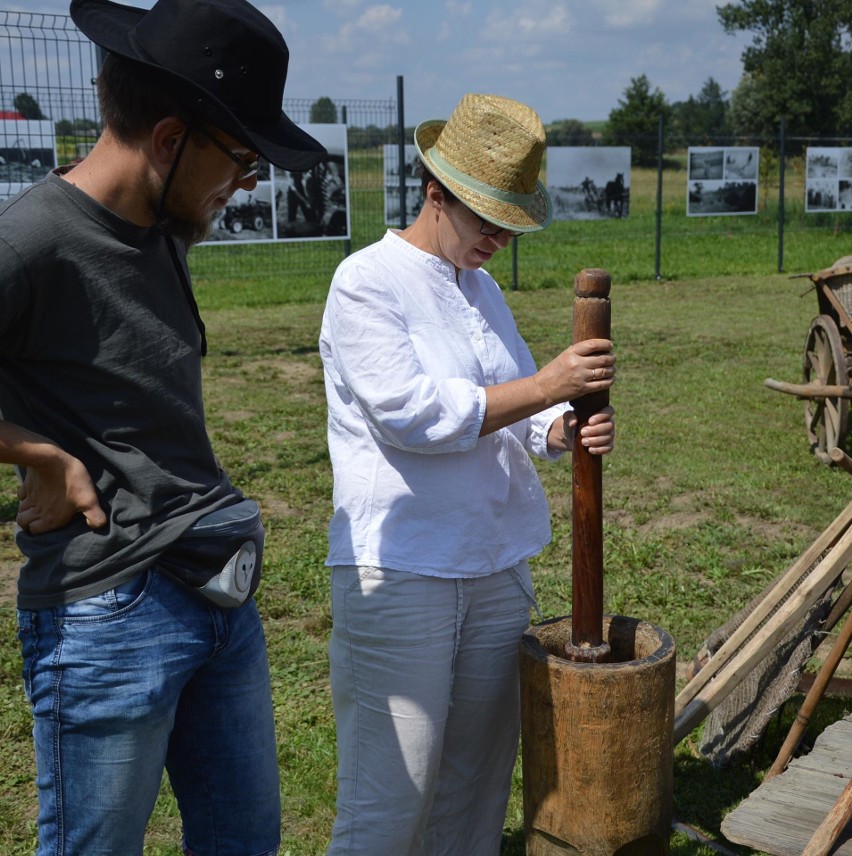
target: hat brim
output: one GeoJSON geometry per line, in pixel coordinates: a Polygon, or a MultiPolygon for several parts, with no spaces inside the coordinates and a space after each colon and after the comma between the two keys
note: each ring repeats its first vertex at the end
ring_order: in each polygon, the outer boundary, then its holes
{"type": "Polygon", "coordinates": [[[149,10],[126,6],[106,0],[74,0],[71,5],[71,16],[77,26],[91,41],[110,52],[141,63],[166,75],[173,80],[178,88],[178,97],[184,93],[189,101],[200,101],[205,105],[204,118],[249,147],[277,167],[291,171],[307,170],[326,159],[327,151],[323,145],[304,131],[281,110],[276,122],[260,125],[241,121],[226,104],[188,78],[152,62],[141,54],[133,42],[132,33],[139,22],[149,10]]]}
{"type": "Polygon", "coordinates": [[[552,202],[549,194],[541,181],[537,181],[531,203],[524,205],[517,205],[493,198],[472,189],[450,177],[430,158],[430,151],[437,141],[446,124],[446,120],[426,120],[415,128],[414,141],[418,155],[426,168],[459,199],[478,215],[489,222],[508,230],[529,233],[544,229],[552,220],[552,202]]]}

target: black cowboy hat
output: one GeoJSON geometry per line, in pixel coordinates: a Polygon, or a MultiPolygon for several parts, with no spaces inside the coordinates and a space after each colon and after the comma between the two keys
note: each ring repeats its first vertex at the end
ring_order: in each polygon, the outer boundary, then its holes
{"type": "Polygon", "coordinates": [[[289,59],[287,43],[271,21],[245,0],[158,0],[149,11],[104,0],[71,0],[70,13],[77,27],[95,43],[111,52],[166,72],[174,81],[177,96],[186,96],[186,107],[194,115],[233,136],[279,168],[297,171],[311,168],[326,157],[326,149],[296,125],[281,109],[289,59]]]}

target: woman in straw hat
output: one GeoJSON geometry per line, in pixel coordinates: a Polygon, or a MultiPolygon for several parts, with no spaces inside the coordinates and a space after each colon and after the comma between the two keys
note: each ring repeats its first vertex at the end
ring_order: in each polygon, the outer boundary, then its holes
{"type": "MultiPolygon", "coordinates": [[[[339,754],[337,816],[328,853],[472,855],[498,853],[519,732],[518,645],[534,601],[528,561],[550,540],[548,505],[529,454],[554,460],[571,446],[562,424],[574,425],[567,400],[612,386],[615,360],[608,339],[576,343],[538,371],[496,283],[481,267],[514,236],[543,229],[551,220],[551,202],[538,177],[546,136],[537,114],[523,104],[502,97],[468,94],[447,121],[422,122],[414,136],[422,167],[424,204],[414,223],[351,256],[339,266],[331,285],[320,340],[329,408],[328,435],[334,474],[334,513],[329,529],[333,624],[329,655],[339,754]]],[[[581,440],[596,455],[612,450],[614,430],[611,408],[591,417],[581,440]]]]}

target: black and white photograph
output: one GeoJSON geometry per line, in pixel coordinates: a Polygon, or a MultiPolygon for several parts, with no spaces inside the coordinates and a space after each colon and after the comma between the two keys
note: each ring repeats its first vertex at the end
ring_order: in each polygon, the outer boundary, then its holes
{"type": "Polygon", "coordinates": [[[852,210],[852,180],[846,179],[840,179],[838,186],[838,210],[843,211],[848,211],[852,210]]]}
{"type": "MultiPolygon", "coordinates": [[[[399,226],[401,222],[400,213],[400,184],[399,161],[399,145],[387,144],[384,147],[384,202],[385,224],[389,226],[399,226]]],[[[420,180],[418,176],[416,146],[409,144],[404,147],[405,205],[406,224],[412,223],[422,207],[422,196],[420,192],[420,180]]]]}
{"type": "Polygon", "coordinates": [[[548,147],[547,152],[547,188],[552,198],[555,220],[588,220],[626,217],[629,212],[631,147],[548,147]]]}
{"type": "Polygon", "coordinates": [[[757,213],[757,194],[759,171],[759,147],[690,147],[688,151],[687,192],[687,204],[686,213],[690,216],[744,215],[757,213]]]}
{"type": "Polygon", "coordinates": [[[17,193],[25,187],[42,178],[57,165],[54,127],[52,121],[3,118],[0,121],[0,199],[5,199],[17,193]]]}
{"type": "Polygon", "coordinates": [[[254,190],[250,191],[238,189],[231,198],[229,203],[212,225],[208,241],[268,241],[273,239],[272,183],[269,179],[269,168],[267,164],[267,180],[258,182],[254,190]]]}
{"type": "Polygon", "coordinates": [[[301,124],[303,129],[326,147],[328,155],[321,163],[309,170],[300,173],[275,170],[275,185],[276,237],[280,240],[337,239],[350,237],[349,222],[347,131],[346,124],[301,124]]]}
{"type": "Polygon", "coordinates": [[[688,148],[688,175],[690,179],[699,180],[722,180],[723,174],[725,153],[723,148],[698,147],[700,148],[688,148]]]}
{"type": "Polygon", "coordinates": [[[725,149],[724,162],[724,178],[730,180],[758,180],[759,155],[759,147],[732,147],[725,149]]]}
{"type": "Polygon", "coordinates": [[[257,184],[253,191],[238,190],[213,226],[206,243],[237,243],[316,239],[337,239],[349,237],[348,170],[346,126],[341,124],[306,124],[300,126],[326,146],[328,156],[314,168],[301,172],[292,172],[276,169],[262,159],[257,184]]]}
{"type": "Polygon", "coordinates": [[[807,148],[806,166],[806,175],[808,180],[830,179],[837,178],[839,174],[839,163],[842,149],[834,148],[811,147],[807,148]]]}
{"type": "Polygon", "coordinates": [[[839,181],[832,179],[808,179],[806,185],[806,212],[815,212],[834,211],[838,210],[838,201],[839,181]]]}
{"type": "Polygon", "coordinates": [[[852,211],[852,148],[844,147],[808,147],[806,154],[806,166],[805,211],[810,213],[852,211]]]}

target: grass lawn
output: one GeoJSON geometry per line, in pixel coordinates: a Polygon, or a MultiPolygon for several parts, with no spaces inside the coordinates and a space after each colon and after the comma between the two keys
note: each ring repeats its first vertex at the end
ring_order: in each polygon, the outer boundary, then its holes
{"type": "MultiPolygon", "coordinates": [[[[799,382],[802,347],[817,304],[804,279],[751,274],[613,283],[613,333],[619,361],[618,381],[611,394],[618,421],[617,448],[604,465],[605,601],[607,611],[638,617],[663,627],[675,638],[681,663],[690,660],[708,633],[723,623],[794,560],[850,501],[852,476],[817,463],[806,444],[802,403],[764,388],[764,377],[799,382]]],[[[282,856],[323,854],[334,813],[335,751],[326,652],[330,621],[325,531],[331,505],[331,474],[325,439],[325,406],[317,337],[322,310],[320,295],[291,304],[282,294],[251,306],[239,305],[232,295],[247,286],[199,281],[198,292],[211,346],[204,368],[209,426],[216,450],[233,480],[262,503],[267,529],[265,578],[258,595],[270,649],[284,812],[282,856]]],[[[13,476],[5,470],[0,477],[0,559],[5,569],[0,608],[0,851],[8,856],[32,853],[36,815],[29,714],[21,686],[12,594],[16,552],[11,538],[15,507],[13,476]]],[[[677,747],[675,775],[676,816],[718,838],[720,819],[756,786],[776,754],[794,711],[788,711],[782,724],[769,730],[761,750],[733,770],[715,771],[697,754],[695,733],[677,747]]],[[[546,619],[571,612],[571,479],[568,461],[538,466],[552,507],[553,541],[532,564],[539,602],[546,619]]],[[[521,329],[540,363],[570,343],[573,274],[562,273],[562,286],[506,294],[521,329]]],[[[165,786],[150,825],[145,853],[155,856],[179,855],[179,822],[173,798],[165,786]]],[[[520,767],[506,821],[504,854],[523,854],[520,767]]],[[[678,834],[672,837],[672,854],[712,854],[711,850],[678,834]]],[[[816,729],[841,716],[850,703],[824,702],[816,729]]],[[[828,266],[840,253],[830,252],[818,266],[828,266]]]]}

